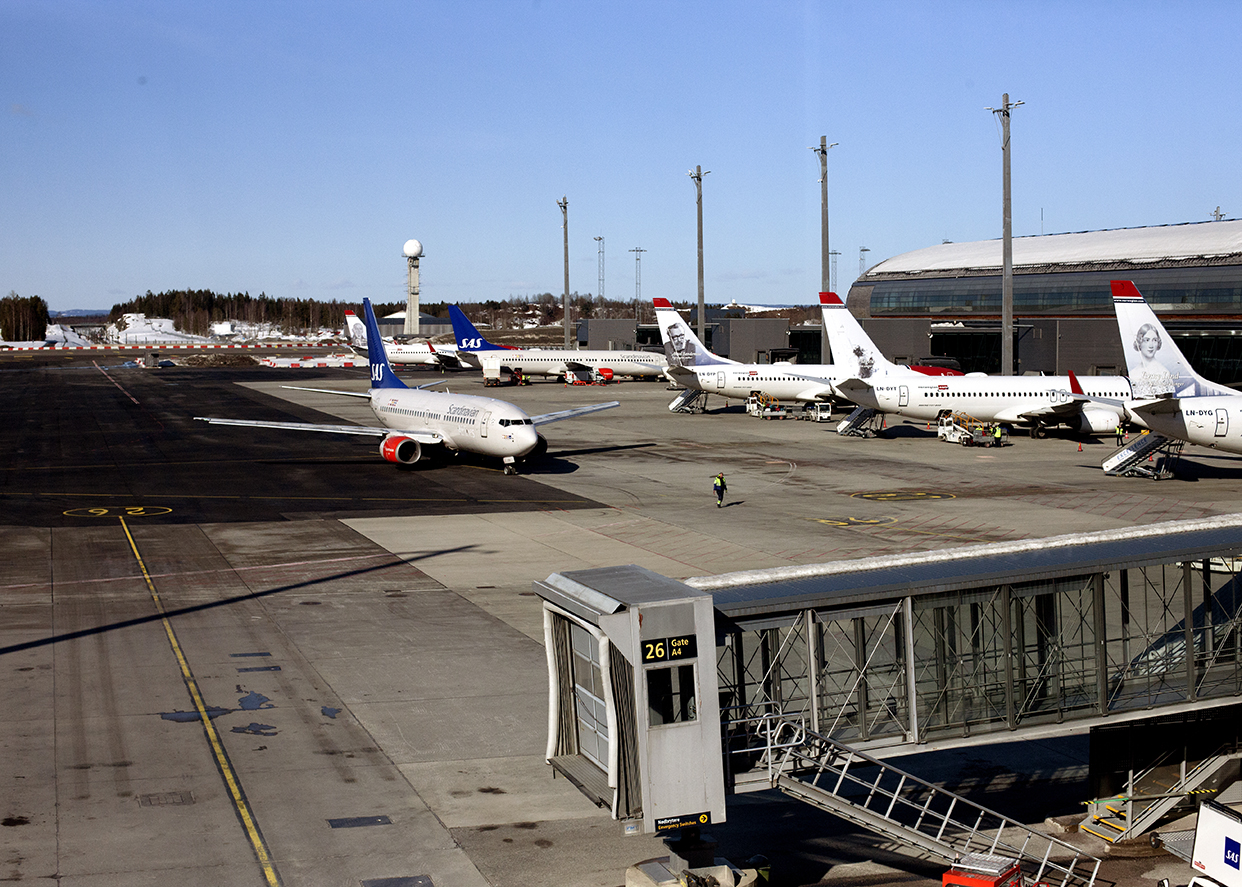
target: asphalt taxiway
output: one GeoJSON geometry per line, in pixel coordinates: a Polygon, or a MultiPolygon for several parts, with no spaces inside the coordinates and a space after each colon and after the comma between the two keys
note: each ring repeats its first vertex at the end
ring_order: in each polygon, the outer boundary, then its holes
{"type": "MultiPolygon", "coordinates": [[[[0,360],[7,396],[0,413],[0,672],[0,820],[0,879],[68,884],[620,884],[627,864],[664,853],[654,838],[629,836],[542,762],[547,696],[540,608],[529,583],[558,571],[634,563],[677,577],[1101,529],[1237,511],[1242,460],[1191,450],[1176,481],[1104,478],[1098,466],[1109,444],[1055,436],[988,451],[941,444],[922,426],[901,424],[885,439],[839,438],[823,423],[757,420],[716,399],[704,415],[668,414],[672,394],[659,383],[485,389],[476,375],[449,375],[449,387],[509,399],[532,414],[616,398],[621,408],[545,427],[551,458],[513,478],[486,461],[398,468],[381,460],[371,441],[194,423],[193,415],[327,422],[371,419],[361,401],[284,389],[281,384],[366,388],[366,371],[127,369],[74,361],[22,367],[0,360]],[[722,469],[729,480],[727,507],[716,509],[710,477],[722,469]]],[[[732,855],[768,852],[787,883],[938,882],[938,870],[818,812],[767,794],[730,800],[729,821],[714,830],[732,855]]],[[[1085,796],[1085,741],[1070,740],[1009,750],[977,749],[920,763],[938,779],[1026,822],[1075,811],[1085,796]]],[[[1114,883],[1160,871],[1176,883],[1182,867],[1156,858],[1109,862],[1114,883]]]]}

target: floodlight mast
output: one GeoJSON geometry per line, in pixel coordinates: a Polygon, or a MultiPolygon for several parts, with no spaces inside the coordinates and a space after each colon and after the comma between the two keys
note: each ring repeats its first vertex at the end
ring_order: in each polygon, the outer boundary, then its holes
{"type": "Polygon", "coordinates": [[[695,181],[696,191],[697,219],[698,229],[697,265],[698,275],[698,311],[697,334],[700,341],[705,341],[704,328],[704,275],[703,242],[702,189],[702,176],[711,172],[702,170],[700,165],[696,165],[695,169],[687,174],[695,181]]]}
{"type": "MultiPolygon", "coordinates": [[[[829,213],[828,204],[828,153],[831,148],[836,147],[839,143],[827,144],[826,136],[822,136],[818,147],[809,147],[819,156],[821,171],[820,183],[821,187],[821,283],[820,292],[833,291],[830,282],[829,213]]],[[[832,362],[826,327],[821,330],[821,363],[832,362]]]]}
{"type": "Polygon", "coordinates": [[[1001,349],[1001,375],[1010,376],[1014,374],[1013,345],[1014,326],[1013,319],[1012,211],[1011,206],[1010,118],[1011,110],[1025,103],[1021,101],[1011,103],[1007,93],[1002,95],[1002,107],[986,109],[1000,117],[1002,128],[1003,178],[1003,243],[1001,349]]]}
{"type": "Polygon", "coordinates": [[[636,268],[635,277],[636,295],[635,299],[636,303],[636,321],[640,322],[641,312],[641,254],[647,250],[640,248],[635,248],[630,250],[636,257],[636,268]]]}
{"type": "Polygon", "coordinates": [[[569,247],[567,209],[568,207],[567,196],[556,202],[562,211],[563,217],[564,247],[564,279],[563,304],[564,345],[565,349],[570,349],[570,320],[569,297],[569,247]]]}

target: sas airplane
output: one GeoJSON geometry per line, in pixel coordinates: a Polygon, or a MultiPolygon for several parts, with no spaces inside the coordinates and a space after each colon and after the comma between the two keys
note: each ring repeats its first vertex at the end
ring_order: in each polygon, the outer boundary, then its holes
{"type": "MultiPolygon", "coordinates": [[[[455,347],[449,346],[435,346],[429,343],[395,343],[387,340],[384,344],[389,361],[394,364],[407,365],[422,365],[437,366],[449,369],[463,369],[469,366],[458,358],[455,347]]],[[[365,325],[352,310],[345,311],[346,335],[352,347],[363,355],[367,354],[367,337],[365,325]]]]}
{"type": "Polygon", "coordinates": [[[389,462],[409,465],[436,451],[464,451],[502,459],[505,474],[516,474],[515,462],[539,458],[547,449],[547,440],[536,430],[538,426],[619,406],[615,401],[539,415],[530,417],[514,404],[487,397],[424,390],[439,381],[411,389],[397,378],[387,358],[369,299],[364,301],[371,380],[371,388],[365,393],[285,386],[294,389],[367,399],[380,424],[376,426],[321,424],[194,417],[199,420],[214,424],[373,436],[380,438],[379,453],[389,462]]]}
{"type": "Polygon", "coordinates": [[[1111,281],[1114,305],[1132,389],[1118,404],[1129,422],[1169,438],[1218,449],[1226,453],[1242,454],[1242,395],[1235,390],[1206,380],[1195,372],[1132,281],[1111,281]]]}
{"type": "MultiPolygon", "coordinates": [[[[655,298],[653,302],[669,365],[666,376],[684,387],[732,398],[745,398],[758,390],[780,400],[826,401],[838,395],[833,381],[850,379],[838,364],[818,365],[781,362],[773,364],[745,364],[721,357],[709,351],[667,299],[655,298]]],[[[909,367],[889,365],[893,373],[903,378],[961,374],[954,370],[937,367],[909,367]]]]}
{"type": "Polygon", "coordinates": [[[528,349],[511,348],[488,342],[456,305],[449,305],[449,312],[454,330],[458,357],[476,367],[492,364],[521,372],[525,376],[537,375],[561,377],[567,380],[591,381],[596,376],[610,382],[616,376],[647,377],[663,377],[665,362],[663,355],[642,351],[528,349]]]}
{"type": "Polygon", "coordinates": [[[1030,427],[1032,436],[1043,437],[1048,428],[1064,425],[1079,433],[1114,432],[1123,412],[1116,400],[1130,397],[1130,384],[1121,376],[1098,376],[1075,380],[1067,376],[993,376],[977,373],[932,379],[914,377],[898,378],[886,374],[893,366],[882,355],[836,293],[820,293],[821,307],[830,346],[839,370],[844,373],[833,387],[844,397],[861,406],[924,421],[933,421],[946,412],[963,413],[978,421],[1030,427]],[[1082,385],[1085,398],[1074,397],[1075,382],[1082,385]]]}

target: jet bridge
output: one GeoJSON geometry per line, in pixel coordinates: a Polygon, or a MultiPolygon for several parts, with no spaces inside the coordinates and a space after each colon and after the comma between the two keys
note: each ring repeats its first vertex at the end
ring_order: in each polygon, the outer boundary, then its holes
{"type": "MultiPolygon", "coordinates": [[[[908,819],[913,794],[961,813],[966,802],[936,787],[918,786],[889,763],[894,757],[923,750],[1065,734],[1162,718],[1186,718],[1186,730],[1200,734],[1235,719],[1203,717],[1210,709],[1237,704],[1242,692],[1242,559],[1242,514],[1103,532],[689,579],[684,584],[632,566],[556,574],[534,588],[544,599],[550,676],[549,761],[624,821],[640,816],[647,831],[667,812],[724,816],[717,795],[776,788],[838,812],[878,796],[908,819]],[[695,715],[700,746],[658,733],[685,722],[688,704],[668,701],[686,692],[681,677],[648,677],[644,644],[689,635],[691,623],[654,615],[665,607],[693,610],[695,715]],[[675,780],[680,807],[657,806],[675,780]],[[594,657],[600,661],[599,678],[582,679],[594,657]],[[873,775],[869,786],[851,781],[861,770],[873,775]],[[697,795],[687,784],[699,777],[707,781],[697,795]]],[[[1093,731],[1092,785],[1131,796],[1139,794],[1141,773],[1157,763],[1193,777],[1200,761],[1182,748],[1144,750],[1161,761],[1097,750],[1093,731]]],[[[962,837],[951,852],[976,852],[984,842],[1015,834],[1006,823],[975,833],[945,813],[945,832],[962,837]]],[[[895,839],[909,836],[882,815],[862,810],[854,820],[895,839]]],[[[1242,745],[1238,738],[1197,736],[1196,747],[1228,745],[1242,745]]],[[[1066,882],[1090,881],[1095,873],[1078,865],[1066,882]]],[[[1175,779],[1163,793],[1191,792],[1175,779]]],[[[980,807],[975,822],[994,815],[980,807]]],[[[1043,864],[1027,855],[1028,869],[1043,864]]]]}

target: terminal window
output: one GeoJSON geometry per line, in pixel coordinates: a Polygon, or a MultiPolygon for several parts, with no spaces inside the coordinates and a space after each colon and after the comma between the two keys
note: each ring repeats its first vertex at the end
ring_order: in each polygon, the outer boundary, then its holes
{"type": "Polygon", "coordinates": [[[697,720],[697,705],[695,694],[694,665],[680,665],[676,666],[649,668],[646,673],[649,714],[649,722],[652,726],[697,720]]]}

